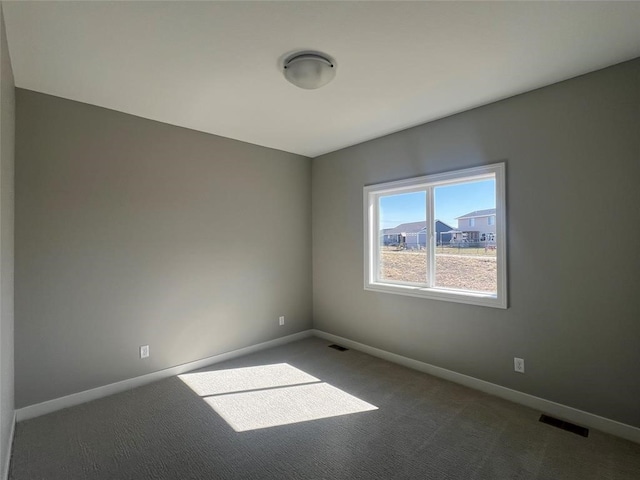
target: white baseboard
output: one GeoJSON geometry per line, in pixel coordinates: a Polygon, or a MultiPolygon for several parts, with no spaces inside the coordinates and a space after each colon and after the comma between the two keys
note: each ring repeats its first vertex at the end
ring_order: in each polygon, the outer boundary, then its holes
{"type": "MultiPolygon", "coordinates": [[[[371,355],[395,363],[487,393],[491,394],[586,427],[593,428],[640,444],[640,428],[628,425],[587,412],[459,373],[396,354],[319,330],[313,329],[250,346],[130,379],[29,406],[16,410],[10,438],[12,443],[15,422],[32,418],[127,390],[159,380],[242,356],[302,339],[313,335],[318,337],[371,355]]],[[[3,479],[7,478],[11,446],[9,444],[9,452],[3,452],[7,458],[3,479]]]]}
{"type": "Polygon", "coordinates": [[[218,363],[269,348],[281,345],[312,336],[311,329],[301,332],[228,352],[198,360],[137,377],[69,395],[18,409],[16,413],[17,422],[44,415],[59,410],[118,393],[159,380],[218,363]]]}
{"type": "Polygon", "coordinates": [[[628,425],[571,407],[511,389],[459,373],[399,355],[319,330],[312,330],[314,336],[369,354],[376,357],[426,373],[517,403],[580,425],[596,429],[640,444],[640,428],[628,425]]]}
{"type": "Polygon", "coordinates": [[[8,480],[9,476],[11,455],[12,451],[12,445],[14,437],[16,420],[16,411],[14,411],[10,433],[6,452],[2,452],[3,458],[4,461],[2,465],[4,466],[2,473],[2,480],[8,480]]]}

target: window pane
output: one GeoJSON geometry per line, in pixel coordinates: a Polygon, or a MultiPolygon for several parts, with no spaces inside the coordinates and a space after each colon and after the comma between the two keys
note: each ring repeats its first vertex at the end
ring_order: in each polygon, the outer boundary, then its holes
{"type": "Polygon", "coordinates": [[[494,219],[496,212],[496,196],[495,179],[434,187],[434,196],[436,225],[435,229],[437,246],[436,250],[435,287],[497,293],[497,273],[496,252],[499,247],[496,243],[496,227],[494,219]]]}
{"type": "Polygon", "coordinates": [[[427,254],[426,247],[427,243],[426,222],[426,191],[380,196],[379,201],[380,235],[378,273],[378,280],[416,283],[425,284],[427,280],[427,254]]]}

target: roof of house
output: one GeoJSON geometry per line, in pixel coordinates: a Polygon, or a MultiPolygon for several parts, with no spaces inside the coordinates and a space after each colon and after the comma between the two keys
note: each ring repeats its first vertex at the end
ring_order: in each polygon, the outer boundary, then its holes
{"type": "Polygon", "coordinates": [[[491,208],[493,209],[487,209],[474,211],[456,218],[457,219],[474,218],[479,217],[483,217],[492,215],[496,214],[496,208],[491,208]]]}
{"type": "MultiPolygon", "coordinates": [[[[417,222],[413,222],[401,224],[393,228],[383,229],[382,233],[385,235],[389,235],[405,233],[418,233],[426,229],[426,221],[421,221],[417,222]]],[[[436,232],[439,233],[448,231],[454,228],[439,220],[436,220],[436,232]]]]}
{"type": "Polygon", "coordinates": [[[399,225],[393,228],[387,229],[384,230],[384,234],[389,234],[412,233],[417,233],[426,228],[426,221],[421,221],[417,222],[404,223],[399,225]]]}
{"type": "Polygon", "coordinates": [[[453,228],[452,227],[445,223],[439,220],[436,220],[436,233],[445,233],[451,230],[453,228]]]}

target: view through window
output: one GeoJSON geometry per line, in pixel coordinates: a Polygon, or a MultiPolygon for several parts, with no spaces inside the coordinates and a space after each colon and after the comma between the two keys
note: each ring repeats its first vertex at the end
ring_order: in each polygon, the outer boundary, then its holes
{"type": "Polygon", "coordinates": [[[365,207],[367,214],[366,288],[370,289],[500,307],[506,308],[505,276],[504,164],[489,166],[365,187],[365,207]]]}

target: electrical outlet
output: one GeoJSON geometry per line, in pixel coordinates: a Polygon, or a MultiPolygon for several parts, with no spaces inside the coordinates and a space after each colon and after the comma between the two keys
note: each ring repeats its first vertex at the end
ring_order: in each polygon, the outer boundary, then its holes
{"type": "Polygon", "coordinates": [[[514,370],[517,372],[521,373],[525,373],[525,370],[524,359],[514,357],[514,370]]]}
{"type": "Polygon", "coordinates": [[[142,345],[144,346],[140,346],[140,357],[141,359],[149,357],[149,345],[142,345]]]}
{"type": "Polygon", "coordinates": [[[279,319],[279,325],[282,326],[285,324],[285,318],[284,316],[280,316],[279,319]]]}

